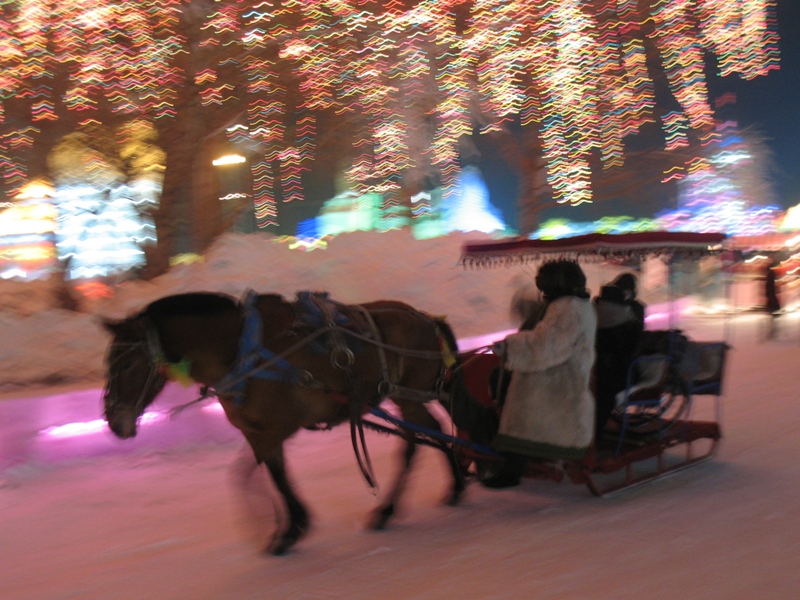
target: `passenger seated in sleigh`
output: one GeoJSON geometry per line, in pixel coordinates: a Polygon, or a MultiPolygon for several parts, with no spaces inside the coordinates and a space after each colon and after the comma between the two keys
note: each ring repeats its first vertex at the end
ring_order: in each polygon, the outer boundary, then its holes
{"type": "Polygon", "coordinates": [[[595,425],[596,437],[600,437],[615,406],[617,397],[626,387],[629,368],[639,350],[644,329],[645,306],[636,299],[636,277],[630,273],[624,273],[608,284],[602,287],[599,296],[594,299],[597,314],[596,357],[594,375],[594,390],[596,401],[596,414],[595,425]]]}
{"type": "Polygon", "coordinates": [[[529,459],[577,460],[585,456],[593,442],[595,421],[595,401],[589,386],[595,357],[596,313],[586,288],[586,276],[576,261],[557,260],[544,263],[539,270],[535,280],[544,302],[519,332],[508,336],[492,348],[503,359],[505,367],[511,372],[508,388],[501,414],[498,433],[492,441],[492,447],[506,457],[503,469],[482,481],[486,487],[501,488],[518,485],[529,459]]]}

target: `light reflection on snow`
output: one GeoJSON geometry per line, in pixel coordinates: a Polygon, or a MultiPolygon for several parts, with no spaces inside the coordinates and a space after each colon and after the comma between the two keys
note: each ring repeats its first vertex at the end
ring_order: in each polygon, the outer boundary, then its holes
{"type": "MultiPolygon", "coordinates": [[[[49,427],[40,431],[38,435],[56,438],[67,438],[95,434],[104,430],[107,426],[107,421],[104,419],[96,419],[88,422],[75,422],[62,425],[49,427]]],[[[139,420],[139,425],[145,425],[165,419],[166,415],[162,413],[154,412],[145,412],[139,420]]]]}

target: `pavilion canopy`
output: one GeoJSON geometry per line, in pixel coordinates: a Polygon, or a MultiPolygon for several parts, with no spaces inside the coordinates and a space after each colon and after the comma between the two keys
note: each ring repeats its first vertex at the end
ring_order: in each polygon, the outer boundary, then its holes
{"type": "Polygon", "coordinates": [[[768,252],[787,251],[796,251],[800,245],[800,232],[795,231],[791,232],[777,232],[759,235],[747,236],[738,236],[730,238],[726,243],[726,248],[748,252],[753,252],[764,251],[768,252]]]}
{"type": "Polygon", "coordinates": [[[603,234],[597,233],[554,240],[517,239],[509,241],[467,243],[462,248],[460,264],[470,268],[488,268],[517,265],[557,258],[591,259],[620,258],[652,255],[672,257],[702,256],[721,253],[726,235],[722,233],[702,233],[653,231],[622,234],[603,234]]]}

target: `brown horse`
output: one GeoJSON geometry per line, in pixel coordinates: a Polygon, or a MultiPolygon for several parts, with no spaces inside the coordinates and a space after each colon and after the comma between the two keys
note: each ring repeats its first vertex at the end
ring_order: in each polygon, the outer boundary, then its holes
{"type": "MultiPolygon", "coordinates": [[[[216,393],[229,421],[245,435],[258,463],[265,463],[286,505],[289,520],[285,530],[276,532],[268,548],[274,554],[283,554],[306,533],[309,523],[308,511],[293,490],[284,465],[283,442],[301,428],[325,428],[350,420],[359,463],[369,481],[370,467],[359,448],[360,415],[389,396],[400,408],[403,420],[439,432],[441,427],[424,403],[437,397],[445,371],[446,346],[456,352],[453,333],[443,320],[433,318],[401,302],[381,301],[351,307],[329,301],[326,295],[302,293],[294,304],[277,295],[249,295],[243,304],[219,294],[193,293],[166,297],[149,305],[144,311],[121,322],[105,323],[113,338],[108,355],[108,378],[104,394],[105,414],[110,428],[120,439],[135,436],[138,419],[163,388],[169,371],[180,370],[216,393]]],[[[382,529],[394,512],[415,452],[415,438],[409,431],[403,453],[404,465],[385,502],[372,514],[371,527],[382,529]]],[[[439,443],[451,466],[453,482],[447,503],[457,504],[466,486],[448,444],[439,443]]]]}

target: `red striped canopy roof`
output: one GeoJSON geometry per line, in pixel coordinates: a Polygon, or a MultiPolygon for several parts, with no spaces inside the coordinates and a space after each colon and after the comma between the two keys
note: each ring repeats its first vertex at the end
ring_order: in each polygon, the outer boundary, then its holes
{"type": "Polygon", "coordinates": [[[621,234],[603,234],[597,233],[553,240],[518,239],[503,241],[467,243],[463,245],[460,263],[467,267],[478,267],[510,266],[560,257],[575,258],[599,258],[656,255],[681,256],[702,256],[721,252],[726,235],[722,233],[701,233],[655,231],[621,234]]]}

